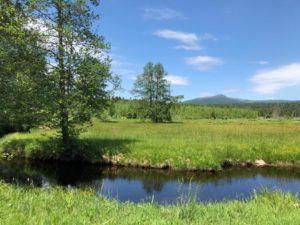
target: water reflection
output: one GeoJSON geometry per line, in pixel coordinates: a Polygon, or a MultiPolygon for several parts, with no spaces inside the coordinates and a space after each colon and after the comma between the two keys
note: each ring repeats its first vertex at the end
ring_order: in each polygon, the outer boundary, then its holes
{"type": "Polygon", "coordinates": [[[21,162],[6,162],[0,162],[0,179],[12,184],[25,186],[46,187],[62,186],[76,188],[92,188],[98,193],[106,196],[109,198],[115,198],[121,201],[130,201],[137,202],[153,200],[159,203],[172,203],[192,196],[201,201],[217,201],[235,199],[245,199],[250,198],[254,190],[260,191],[263,187],[273,190],[278,189],[296,194],[300,192],[300,170],[292,169],[256,168],[233,169],[212,174],[199,172],[181,172],[154,170],[148,170],[128,168],[100,167],[95,165],[75,164],[62,164],[46,163],[32,164],[21,162]]]}

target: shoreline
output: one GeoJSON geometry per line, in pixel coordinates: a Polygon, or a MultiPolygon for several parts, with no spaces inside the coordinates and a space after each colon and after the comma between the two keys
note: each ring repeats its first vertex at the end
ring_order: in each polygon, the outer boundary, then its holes
{"type": "Polygon", "coordinates": [[[27,163],[31,164],[47,162],[48,163],[62,163],[79,164],[83,164],[96,166],[103,167],[130,168],[132,169],[136,168],[136,169],[169,171],[180,172],[189,172],[210,173],[214,173],[221,172],[232,169],[255,168],[266,168],[289,169],[300,169],[300,165],[288,162],[284,162],[266,163],[264,160],[260,159],[253,162],[251,161],[241,161],[237,162],[226,160],[224,160],[220,167],[216,168],[180,168],[165,164],[158,166],[147,165],[135,163],[123,163],[111,160],[107,160],[87,161],[77,161],[55,160],[52,159],[48,160],[43,160],[27,158],[13,158],[9,159],[1,157],[0,160],[5,162],[9,161],[21,163],[27,163]],[[256,162],[259,161],[260,163],[256,162]]]}

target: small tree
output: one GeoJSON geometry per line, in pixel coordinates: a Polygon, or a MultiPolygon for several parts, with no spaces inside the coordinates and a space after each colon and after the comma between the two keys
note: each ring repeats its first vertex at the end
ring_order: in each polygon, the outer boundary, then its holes
{"type": "Polygon", "coordinates": [[[137,95],[140,99],[139,104],[140,117],[144,118],[148,118],[155,122],[171,121],[171,117],[170,110],[172,103],[172,98],[170,88],[170,83],[167,81],[166,76],[167,74],[162,64],[158,63],[154,65],[152,62],[149,62],[145,65],[143,74],[138,76],[133,88],[132,92],[137,95]]]}

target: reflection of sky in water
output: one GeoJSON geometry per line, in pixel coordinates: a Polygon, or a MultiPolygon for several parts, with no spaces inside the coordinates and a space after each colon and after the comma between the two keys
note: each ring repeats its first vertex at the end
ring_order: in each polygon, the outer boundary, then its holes
{"type": "Polygon", "coordinates": [[[162,203],[167,202],[172,202],[188,198],[195,197],[200,201],[206,202],[209,201],[216,201],[238,199],[249,199],[255,190],[258,192],[265,188],[272,190],[281,190],[288,191],[295,194],[300,193],[300,180],[279,179],[267,177],[264,177],[258,174],[257,176],[248,178],[240,178],[236,179],[232,178],[226,179],[216,183],[202,181],[203,183],[196,182],[186,183],[182,183],[179,181],[168,181],[163,184],[163,188],[159,191],[146,192],[142,183],[138,180],[132,180],[130,181],[122,179],[108,180],[110,179],[104,179],[102,189],[97,193],[101,193],[110,198],[116,198],[121,201],[129,201],[137,202],[145,200],[151,200],[153,196],[155,201],[162,203]]]}
{"type": "Polygon", "coordinates": [[[153,200],[160,203],[172,203],[178,201],[185,201],[189,198],[196,198],[202,202],[250,198],[255,189],[258,192],[264,188],[271,190],[279,190],[288,191],[294,194],[300,193],[300,171],[287,171],[269,168],[259,169],[248,169],[228,171],[223,173],[202,175],[201,172],[191,179],[184,179],[186,175],[182,173],[177,176],[176,173],[169,172],[122,169],[114,170],[102,169],[98,167],[90,168],[74,166],[68,167],[55,167],[45,168],[20,165],[16,165],[8,163],[0,164],[0,178],[6,182],[21,185],[28,185],[45,188],[50,188],[57,185],[72,188],[92,188],[99,194],[105,195],[109,198],[115,198],[121,201],[131,201],[136,202],[153,200]]]}

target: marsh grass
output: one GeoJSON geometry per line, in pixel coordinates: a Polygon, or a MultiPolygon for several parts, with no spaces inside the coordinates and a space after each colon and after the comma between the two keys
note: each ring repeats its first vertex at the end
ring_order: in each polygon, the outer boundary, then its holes
{"type": "Polygon", "coordinates": [[[10,225],[11,224],[28,224],[32,225],[37,224],[70,224],[74,225],[79,224],[156,224],[290,224],[299,224],[300,218],[300,210],[297,206],[299,202],[296,197],[290,194],[284,194],[280,192],[265,192],[260,195],[256,195],[250,201],[234,201],[204,204],[193,201],[173,205],[163,206],[152,203],[142,203],[136,204],[128,202],[122,203],[112,200],[108,200],[100,196],[89,190],[71,190],[58,188],[50,189],[22,188],[0,183],[0,224],[10,225]]]}
{"type": "MultiPolygon", "coordinates": [[[[94,125],[88,128],[86,132],[81,134],[78,144],[80,146],[77,155],[87,160],[96,161],[102,157],[110,160],[115,163],[120,163],[126,165],[134,165],[159,167],[170,166],[176,168],[219,168],[225,159],[233,162],[252,161],[262,159],[269,163],[283,162],[300,165],[300,122],[295,120],[188,120],[181,123],[171,123],[155,124],[131,120],[120,120],[110,123],[94,120],[94,125]]],[[[31,133],[17,133],[6,136],[0,140],[0,151],[13,157],[19,155],[39,159],[55,157],[59,157],[58,151],[51,140],[54,131],[35,130],[31,133]]]]}

